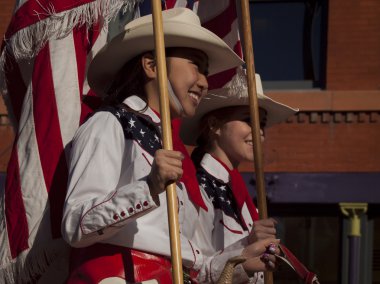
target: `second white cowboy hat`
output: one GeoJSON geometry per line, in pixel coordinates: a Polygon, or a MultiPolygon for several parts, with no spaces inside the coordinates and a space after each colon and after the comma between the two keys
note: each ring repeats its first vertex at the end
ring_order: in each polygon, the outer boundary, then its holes
{"type": "MultiPolygon", "coordinates": [[[[209,112],[219,109],[232,106],[240,106],[249,105],[248,92],[246,88],[241,94],[229,95],[229,88],[225,87],[209,91],[208,95],[203,98],[198,107],[195,115],[191,118],[185,118],[182,123],[180,136],[186,145],[196,145],[196,141],[200,133],[200,123],[202,118],[209,112]]],[[[260,75],[256,73],[256,86],[258,102],[259,106],[267,111],[267,116],[266,127],[268,127],[286,120],[289,117],[299,110],[295,109],[274,100],[265,95],[263,91],[260,75]]]]}
{"type": "MultiPolygon", "coordinates": [[[[225,42],[212,32],[202,27],[198,16],[188,8],[173,8],[162,12],[165,47],[183,47],[199,49],[207,54],[209,62],[209,75],[214,74],[232,68],[236,67],[244,63],[228,46],[225,42]]],[[[112,81],[117,73],[123,66],[128,61],[141,53],[153,50],[155,50],[153,32],[152,15],[148,15],[132,21],[125,26],[124,31],[111,40],[108,44],[99,51],[90,65],[88,73],[88,79],[90,87],[100,96],[104,96],[112,81]]]]}

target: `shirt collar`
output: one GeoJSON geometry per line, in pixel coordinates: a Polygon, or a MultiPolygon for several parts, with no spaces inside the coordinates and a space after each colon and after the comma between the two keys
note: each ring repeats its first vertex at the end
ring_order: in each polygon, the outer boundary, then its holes
{"type": "Polygon", "coordinates": [[[142,111],[146,106],[146,102],[142,99],[139,97],[135,95],[133,95],[128,97],[122,102],[124,103],[133,110],[141,112],[144,115],[146,115],[150,117],[154,123],[160,123],[160,119],[156,113],[148,106],[146,109],[147,110],[142,111]]]}
{"type": "Polygon", "coordinates": [[[228,171],[221,165],[219,161],[218,161],[211,155],[207,153],[203,156],[203,157],[201,161],[201,166],[211,175],[225,183],[229,183],[230,177],[228,171]]]}

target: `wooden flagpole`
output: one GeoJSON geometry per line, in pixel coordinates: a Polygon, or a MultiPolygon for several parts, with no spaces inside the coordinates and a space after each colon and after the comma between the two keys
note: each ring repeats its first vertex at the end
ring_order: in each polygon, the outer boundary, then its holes
{"type": "MultiPolygon", "coordinates": [[[[259,215],[261,219],[268,218],[265,186],[263,166],[263,157],[261,143],[259,111],[256,86],[255,72],[251,25],[250,16],[249,0],[241,0],[242,19],[244,42],[244,54],[247,67],[247,75],[248,93],[250,105],[251,125],[253,134],[254,156],[254,161],[256,181],[257,200],[258,204],[259,215]]],[[[265,284],[273,284],[273,274],[270,272],[265,272],[265,284]]]]}
{"type": "MultiPolygon", "coordinates": [[[[163,29],[161,0],[152,0],[153,18],[153,22],[156,53],[158,78],[160,97],[160,109],[163,143],[163,148],[167,150],[172,150],[171,124],[167,80],[167,73],[165,57],[165,50],[163,29]]],[[[166,187],[168,216],[169,222],[170,242],[172,266],[173,283],[178,284],[182,284],[183,280],[182,261],[181,252],[180,231],[178,219],[177,196],[175,182],[166,187]]]]}

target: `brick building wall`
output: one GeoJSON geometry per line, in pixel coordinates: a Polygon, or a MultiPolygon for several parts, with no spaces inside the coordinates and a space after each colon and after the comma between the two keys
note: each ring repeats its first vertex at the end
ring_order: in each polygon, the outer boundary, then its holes
{"type": "Polygon", "coordinates": [[[327,53],[328,57],[327,64],[327,89],[332,90],[380,90],[380,2],[377,0],[353,0],[349,1],[339,0],[329,1],[328,46],[327,53]]]}
{"type": "Polygon", "coordinates": [[[15,0],[1,0],[0,3],[0,35],[2,39],[4,36],[4,34],[8,26],[11,16],[13,10],[15,5],[15,0]]]}
{"type": "MultiPolygon", "coordinates": [[[[10,155],[14,134],[8,118],[6,108],[4,104],[3,99],[0,94],[0,156],[0,172],[5,172],[10,155]]],[[[2,39],[7,28],[11,17],[12,12],[14,8],[15,2],[14,0],[1,0],[0,5],[0,38],[2,39]]]]}

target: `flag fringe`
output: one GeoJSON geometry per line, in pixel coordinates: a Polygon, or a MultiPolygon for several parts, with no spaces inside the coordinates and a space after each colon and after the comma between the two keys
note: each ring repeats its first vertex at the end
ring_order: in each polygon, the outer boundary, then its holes
{"type": "Polygon", "coordinates": [[[241,67],[237,67],[236,69],[236,73],[227,84],[226,84],[222,87],[228,89],[228,95],[238,97],[238,98],[247,97],[246,93],[248,88],[247,85],[246,71],[241,67]]]}
{"type": "MultiPolygon", "coordinates": [[[[8,94],[8,90],[6,82],[6,76],[4,70],[4,69],[6,62],[6,54],[5,48],[4,48],[1,53],[0,58],[0,96],[2,96],[8,113],[7,114],[13,128],[15,132],[18,126],[18,123],[14,115],[12,106],[11,101],[8,94]]],[[[9,64],[11,63],[6,63],[9,64]]]]}
{"type": "MultiPolygon", "coordinates": [[[[14,284],[37,283],[39,278],[51,267],[54,266],[55,262],[60,263],[60,265],[65,264],[61,269],[60,273],[63,275],[68,273],[70,248],[68,244],[63,241],[63,239],[56,239],[51,241],[46,245],[37,249],[34,247],[24,251],[14,259],[5,264],[0,264],[0,283],[14,284]]],[[[65,279],[60,279],[56,274],[55,283],[64,283],[65,279]]]]}
{"type": "Polygon", "coordinates": [[[35,24],[20,30],[8,39],[5,39],[6,49],[13,54],[16,60],[27,58],[31,58],[37,55],[41,48],[51,39],[60,39],[65,37],[76,27],[85,25],[88,27],[102,20],[103,28],[107,28],[108,23],[120,12],[125,13],[134,9],[137,3],[143,0],[95,0],[95,1],[60,13],[56,13],[53,6],[44,7],[45,12],[49,17],[40,21],[35,24]]]}
{"type": "MultiPolygon", "coordinates": [[[[8,111],[12,109],[7,98],[7,90],[6,77],[4,73],[5,64],[9,64],[6,59],[7,55],[15,57],[15,61],[24,60],[28,60],[34,58],[45,44],[52,39],[57,40],[65,37],[76,27],[84,26],[91,27],[94,23],[101,22],[103,29],[108,29],[108,23],[120,12],[125,13],[129,11],[133,11],[138,3],[144,0],[96,0],[90,3],[85,4],[67,11],[55,13],[53,6],[45,7],[45,12],[49,17],[21,30],[17,32],[9,38],[4,40],[4,46],[0,56],[0,92],[4,99],[7,106],[8,111]]],[[[9,113],[14,128],[16,120],[11,118],[13,114],[9,113]]]]}

